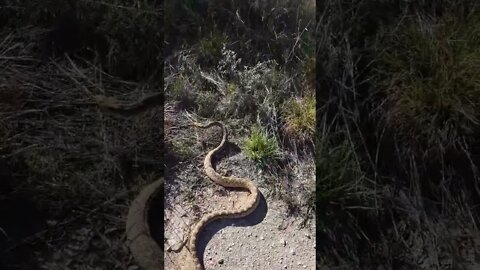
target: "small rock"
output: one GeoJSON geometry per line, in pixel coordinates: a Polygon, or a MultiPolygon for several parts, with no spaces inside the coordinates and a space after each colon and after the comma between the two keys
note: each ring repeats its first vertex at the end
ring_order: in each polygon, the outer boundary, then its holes
{"type": "Polygon", "coordinates": [[[221,258],[218,262],[218,264],[221,264],[221,266],[224,262],[223,258],[222,260],[221,258]]]}
{"type": "Polygon", "coordinates": [[[287,265],[285,265],[284,264],[283,269],[287,269],[287,265]]]}
{"type": "Polygon", "coordinates": [[[291,249],[290,252],[291,255],[295,255],[296,254],[295,250],[291,249]]]}
{"type": "Polygon", "coordinates": [[[261,235],[260,240],[264,240],[264,237],[262,236],[261,235]]]}
{"type": "Polygon", "coordinates": [[[281,245],[286,246],[286,240],[285,239],[281,239],[280,241],[281,245]]]}

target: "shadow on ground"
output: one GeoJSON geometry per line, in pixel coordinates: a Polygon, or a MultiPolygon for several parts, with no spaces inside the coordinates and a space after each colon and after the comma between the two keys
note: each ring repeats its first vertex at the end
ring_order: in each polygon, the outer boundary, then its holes
{"type": "Polygon", "coordinates": [[[251,214],[246,217],[242,218],[226,218],[215,221],[207,225],[203,231],[200,234],[198,242],[198,253],[201,260],[202,265],[204,265],[204,255],[206,247],[208,243],[213,237],[217,233],[224,228],[228,226],[241,227],[245,227],[257,225],[263,221],[268,211],[268,206],[265,197],[260,192],[260,200],[259,204],[255,210],[251,214]]]}

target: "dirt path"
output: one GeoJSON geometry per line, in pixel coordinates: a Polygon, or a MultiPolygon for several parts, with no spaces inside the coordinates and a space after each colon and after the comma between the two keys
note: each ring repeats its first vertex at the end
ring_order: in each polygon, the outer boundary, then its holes
{"type": "MultiPolygon", "coordinates": [[[[310,219],[306,226],[300,226],[304,218],[289,214],[288,205],[284,202],[269,196],[269,186],[264,183],[264,176],[262,172],[256,169],[243,153],[236,152],[228,157],[223,155],[217,163],[217,171],[225,175],[234,175],[251,179],[258,185],[263,197],[257,209],[248,217],[240,219],[226,219],[213,222],[201,233],[199,243],[199,254],[203,258],[205,269],[230,269],[234,270],[247,269],[315,269],[315,231],[314,218],[310,219]]],[[[203,156],[178,165],[179,169],[166,174],[165,229],[166,240],[164,250],[181,242],[189,227],[204,214],[215,210],[237,208],[248,195],[246,191],[229,190],[214,184],[203,173],[201,164],[203,156]]],[[[185,259],[186,247],[179,253],[165,251],[165,270],[177,270],[185,259]]]]}
{"type": "MultiPolygon", "coordinates": [[[[233,219],[220,220],[209,225],[200,237],[199,254],[203,257],[205,269],[229,269],[233,270],[246,269],[315,269],[315,252],[314,225],[310,224],[304,228],[300,228],[301,220],[291,217],[287,217],[287,208],[284,202],[262,198],[260,204],[256,211],[246,218],[237,220],[233,219]]],[[[178,270],[180,255],[168,251],[165,255],[165,269],[178,270]]],[[[166,243],[165,251],[170,243],[174,245],[177,239],[166,243]]],[[[165,227],[170,228],[169,223],[165,227]]]]}

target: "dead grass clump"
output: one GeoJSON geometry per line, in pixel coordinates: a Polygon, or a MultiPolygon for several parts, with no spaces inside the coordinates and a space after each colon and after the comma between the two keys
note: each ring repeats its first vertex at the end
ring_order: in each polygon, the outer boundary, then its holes
{"type": "Polygon", "coordinates": [[[285,124],[283,128],[287,137],[288,138],[301,143],[302,144],[306,142],[312,142],[312,139],[314,136],[316,124],[316,106],[315,108],[316,103],[315,98],[311,97],[304,97],[302,98],[293,98],[288,101],[284,104],[283,116],[285,124]]]}
{"type": "Polygon", "coordinates": [[[478,86],[480,82],[480,77],[477,71],[480,66],[480,53],[478,49],[479,44],[477,36],[480,31],[480,17],[477,13],[465,20],[447,15],[433,19],[429,19],[419,16],[407,22],[388,38],[388,43],[385,54],[381,57],[378,72],[381,79],[379,84],[386,97],[385,111],[387,124],[403,139],[419,147],[424,152],[430,151],[439,152],[448,147],[459,148],[463,140],[469,140],[478,124],[477,116],[479,109],[480,98],[478,86]]]}

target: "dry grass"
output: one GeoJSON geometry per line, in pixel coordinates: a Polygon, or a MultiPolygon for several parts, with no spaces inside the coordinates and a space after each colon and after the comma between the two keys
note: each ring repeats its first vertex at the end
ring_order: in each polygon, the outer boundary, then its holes
{"type": "Polygon", "coordinates": [[[1,239],[2,250],[0,254],[2,266],[8,269],[63,269],[74,267],[121,269],[134,264],[123,242],[125,216],[130,202],[142,186],[163,173],[162,130],[155,127],[164,120],[161,109],[142,114],[142,118],[126,119],[104,115],[94,106],[93,95],[100,94],[116,96],[126,100],[134,101],[140,96],[155,92],[146,84],[126,81],[106,73],[85,59],[65,57],[54,61],[42,62],[33,56],[34,41],[38,36],[34,28],[20,28],[13,32],[3,32],[0,47],[0,91],[2,98],[0,109],[0,133],[3,139],[0,148],[1,161],[7,163],[10,170],[4,173],[7,188],[0,193],[0,199],[14,209],[25,202],[32,202],[33,211],[38,213],[36,218],[10,214],[1,210],[2,221],[0,225],[10,238],[5,242],[1,239]],[[22,231],[30,223],[38,228],[33,230],[22,231]],[[30,257],[32,261],[23,261],[23,257],[30,257]]]}
{"type": "Polygon", "coordinates": [[[413,137],[423,149],[438,152],[441,148],[454,147],[459,148],[463,140],[472,136],[478,123],[477,115],[480,77],[476,71],[480,66],[480,53],[476,46],[478,42],[476,37],[480,32],[480,17],[474,14],[463,21],[451,15],[446,15],[433,19],[429,19],[419,16],[406,21],[395,32],[389,33],[387,49],[379,61],[380,88],[386,92],[385,116],[390,128],[396,130],[406,141],[413,137]]]}
{"type": "MultiPolygon", "coordinates": [[[[222,120],[230,131],[229,140],[250,158],[241,162],[255,164],[271,194],[286,201],[300,213],[311,218],[313,205],[311,198],[314,189],[313,178],[313,134],[315,123],[315,103],[312,84],[315,71],[313,25],[314,20],[313,1],[263,1],[174,1],[166,3],[167,13],[178,15],[166,17],[166,29],[167,51],[172,57],[167,59],[165,73],[165,92],[168,104],[177,104],[175,111],[180,115],[182,109],[195,113],[206,120],[222,120]],[[292,108],[288,103],[302,96],[302,105],[292,108]],[[179,14],[185,14],[186,20],[179,22],[179,14]],[[303,104],[308,105],[304,111],[303,104]]],[[[171,135],[168,140],[167,150],[175,159],[172,166],[181,168],[190,166],[188,160],[202,154],[191,145],[192,137],[178,130],[180,123],[172,118],[171,135]]],[[[233,167],[232,171],[242,170],[244,166],[233,167]]],[[[202,143],[205,152],[207,142],[202,143]]],[[[190,185],[199,185],[185,180],[190,185]]]]}
{"type": "Polygon", "coordinates": [[[284,117],[285,124],[284,128],[287,138],[291,138],[302,143],[310,140],[314,137],[316,124],[316,105],[314,97],[305,97],[303,98],[293,98],[285,103],[284,108],[284,117]]]}
{"type": "Polygon", "coordinates": [[[317,236],[320,240],[317,256],[319,268],[325,269],[475,269],[478,265],[470,249],[478,243],[478,213],[472,207],[478,203],[478,140],[476,94],[478,87],[478,56],[478,18],[478,5],[471,1],[416,2],[394,1],[354,1],[348,4],[333,0],[323,2],[318,17],[317,118],[317,189],[317,236]],[[459,231],[465,232],[465,238],[459,237],[459,231]]]}

